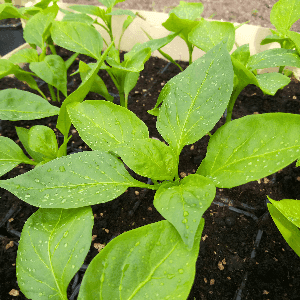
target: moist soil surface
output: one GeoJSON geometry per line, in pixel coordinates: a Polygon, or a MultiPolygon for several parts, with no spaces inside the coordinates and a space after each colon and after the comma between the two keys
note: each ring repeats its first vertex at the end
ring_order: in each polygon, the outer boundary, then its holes
{"type": "MultiPolygon", "coordinates": [[[[196,270],[195,280],[188,299],[275,299],[298,300],[300,287],[300,259],[283,239],[268,212],[266,204],[266,194],[275,200],[286,199],[299,199],[300,189],[300,169],[293,164],[270,176],[232,189],[217,189],[216,198],[204,215],[205,223],[196,270]]],[[[122,233],[141,226],[159,221],[163,219],[153,205],[154,191],[129,188],[126,192],[116,199],[107,203],[92,206],[94,216],[93,241],[84,263],[88,264],[109,241],[122,233]]],[[[27,299],[20,291],[17,283],[15,266],[20,232],[27,219],[38,209],[22,201],[4,189],[0,189],[0,255],[1,259],[0,278],[0,299],[27,299]]],[[[156,118],[146,112],[152,109],[164,84],[180,72],[177,66],[152,56],[145,65],[137,84],[130,94],[128,108],[148,125],[150,136],[162,140],[155,126],[156,118]]],[[[244,89],[237,99],[233,113],[233,120],[247,115],[273,112],[300,113],[300,82],[293,77],[290,84],[272,96],[264,95],[257,87],[250,85],[244,89]]],[[[181,178],[196,171],[206,153],[209,136],[207,135],[194,144],[184,147],[180,157],[179,171],[181,178]]],[[[57,116],[31,121],[0,121],[0,134],[13,140],[23,149],[16,133],[15,126],[29,128],[34,125],[47,125],[55,131],[59,143],[62,144],[62,135],[55,129],[57,116]]],[[[73,126],[70,132],[73,136],[69,143],[68,153],[91,150],[81,139],[73,126]]],[[[0,80],[0,89],[15,88],[38,93],[14,78],[6,77],[0,80]]],[[[99,74],[118,103],[118,92],[106,71],[100,70],[99,74]]],[[[0,178],[3,180],[8,179],[33,169],[28,165],[22,164],[0,178]]],[[[68,95],[82,82],[78,74],[68,78],[68,95]]],[[[77,70],[79,61],[94,62],[92,59],[80,54],[69,70],[68,75],[77,70]]],[[[70,52],[57,47],[58,54],[66,61],[70,52]]],[[[46,84],[41,84],[41,89],[50,100],[50,94],[46,84]]],[[[89,93],[85,99],[103,99],[98,94],[89,93]]],[[[226,120],[222,117],[211,132],[213,134],[226,120]]],[[[136,179],[146,182],[146,178],[139,176],[128,170],[136,179]]],[[[70,298],[72,292],[73,279],[67,292],[70,298]]],[[[187,62],[178,62],[184,70],[187,66],[187,62]]],[[[79,271],[79,280],[83,277],[85,271],[79,271]]],[[[56,101],[53,105],[60,106],[56,101]]]]}

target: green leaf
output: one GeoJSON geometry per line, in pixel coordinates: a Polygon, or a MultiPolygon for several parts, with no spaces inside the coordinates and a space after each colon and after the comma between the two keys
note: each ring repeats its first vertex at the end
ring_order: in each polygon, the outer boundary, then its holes
{"type": "Polygon", "coordinates": [[[116,9],[106,15],[127,15],[132,17],[135,18],[136,16],[131,10],[123,9],[116,9]]]}
{"type": "Polygon", "coordinates": [[[129,52],[125,54],[125,60],[132,59],[136,53],[146,48],[150,48],[151,49],[151,53],[163,47],[172,41],[178,34],[179,33],[174,33],[162,38],[157,39],[153,39],[142,44],[137,43],[129,52]]]}
{"type": "Polygon", "coordinates": [[[289,31],[288,33],[287,31],[287,36],[292,40],[295,45],[296,49],[298,53],[299,56],[300,54],[300,34],[297,32],[289,31]]]}
{"type": "Polygon", "coordinates": [[[20,13],[17,8],[15,8],[12,4],[8,3],[3,3],[5,4],[0,4],[0,20],[11,18],[20,18],[24,17],[20,13]]]}
{"type": "Polygon", "coordinates": [[[83,23],[75,22],[62,22],[54,21],[51,30],[51,35],[54,43],[71,51],[76,52],[87,55],[98,60],[101,56],[101,51],[103,47],[103,40],[99,32],[93,27],[83,23]]]}
{"type": "Polygon", "coordinates": [[[198,25],[193,28],[188,36],[189,43],[190,42],[205,52],[207,52],[226,38],[228,38],[227,45],[227,49],[229,53],[232,49],[235,41],[235,29],[233,24],[229,22],[213,21],[208,21],[202,18],[198,25]]]}
{"type": "Polygon", "coordinates": [[[182,19],[177,16],[173,13],[171,13],[169,17],[162,25],[163,26],[168,30],[174,32],[180,32],[179,36],[184,39],[186,43],[189,43],[188,39],[188,35],[195,26],[199,24],[199,22],[197,21],[190,20],[186,19],[182,19]]]}
{"type": "Polygon", "coordinates": [[[287,66],[300,67],[300,59],[296,51],[295,50],[279,48],[274,48],[276,49],[269,49],[251,56],[246,67],[250,70],[262,69],[267,68],[282,66],[287,66]]]}
{"type": "Polygon", "coordinates": [[[189,3],[184,1],[180,1],[180,4],[171,10],[169,13],[170,14],[174,13],[176,16],[182,19],[194,20],[201,17],[201,15],[204,9],[204,7],[202,3],[189,3]]]}
{"type": "Polygon", "coordinates": [[[8,60],[10,62],[14,64],[24,63],[37,62],[38,62],[38,54],[37,50],[30,48],[26,49],[23,49],[12,55],[8,60]]]}
{"type": "Polygon", "coordinates": [[[46,160],[46,157],[41,153],[33,151],[29,145],[29,141],[28,143],[29,137],[29,131],[30,129],[19,127],[16,126],[16,131],[19,139],[28,153],[34,160],[35,161],[39,163],[46,160]]]}
{"type": "Polygon", "coordinates": [[[295,138],[299,136],[300,128],[300,115],[284,113],[268,113],[260,115],[251,115],[234,120],[226,124],[217,130],[215,134],[211,137],[208,146],[206,156],[197,171],[197,173],[212,179],[216,186],[222,188],[230,188],[254,181],[272,174],[285,167],[294,161],[299,157],[300,147],[300,139],[295,138]]]}
{"type": "MultiPolygon", "coordinates": [[[[114,97],[110,95],[103,80],[97,75],[91,87],[90,92],[94,92],[99,94],[103,96],[106,100],[113,102],[114,98],[114,97]]],[[[81,80],[84,81],[87,76],[88,76],[89,72],[92,68],[87,64],[82,61],[80,61],[79,64],[79,69],[81,80]]]]}
{"type": "Polygon", "coordinates": [[[155,195],[154,201],[154,205],[160,214],[174,226],[189,249],[193,248],[196,233],[203,214],[209,207],[214,199],[217,190],[211,180],[202,176],[195,174],[191,174],[180,181],[179,185],[175,185],[170,183],[159,188],[155,195]]]}
{"type": "Polygon", "coordinates": [[[291,222],[296,226],[300,228],[300,202],[299,200],[285,199],[278,201],[273,200],[268,197],[268,198],[273,205],[291,222]]]}
{"type": "Polygon", "coordinates": [[[6,137],[0,136],[0,145],[1,143],[0,152],[0,176],[1,176],[8,172],[18,165],[18,164],[23,163],[23,162],[29,164],[33,162],[25,155],[20,147],[12,140],[6,137]]]}
{"type": "Polygon", "coordinates": [[[93,216],[91,207],[83,207],[85,208],[70,209],[66,210],[60,209],[40,209],[27,220],[23,228],[18,248],[18,253],[16,263],[16,267],[18,284],[22,292],[30,299],[38,299],[45,300],[50,298],[55,299],[67,299],[67,288],[71,280],[82,265],[89,250],[92,239],[93,216]]]}
{"type": "Polygon", "coordinates": [[[70,9],[86,14],[94,15],[103,18],[101,17],[105,14],[105,10],[98,7],[99,6],[89,5],[73,5],[69,7],[70,9]]]}
{"type": "Polygon", "coordinates": [[[267,37],[262,40],[260,44],[262,45],[266,45],[267,44],[276,42],[280,44],[282,48],[284,42],[288,42],[289,40],[288,38],[284,38],[279,36],[275,34],[271,34],[273,35],[268,35],[267,37]]]}
{"type": "Polygon", "coordinates": [[[288,31],[291,27],[300,17],[300,1],[298,0],[281,0],[279,1],[273,5],[270,15],[270,19],[271,23],[275,26],[278,31],[284,34],[288,31]]]}
{"type": "Polygon", "coordinates": [[[160,141],[148,138],[149,139],[144,139],[134,140],[129,143],[125,143],[117,145],[112,151],[120,155],[124,163],[137,174],[157,180],[171,180],[174,178],[177,171],[177,161],[171,148],[160,141]]]}
{"type": "Polygon", "coordinates": [[[259,84],[259,86],[263,91],[265,93],[269,95],[275,95],[276,92],[280,89],[284,87],[289,84],[291,80],[286,76],[282,74],[278,73],[265,73],[263,74],[257,75],[256,78],[259,84]]]}
{"type": "Polygon", "coordinates": [[[28,144],[30,148],[31,149],[36,152],[42,153],[45,156],[51,159],[53,159],[57,157],[58,146],[55,133],[52,129],[46,126],[38,125],[31,127],[28,133],[28,144]]]}
{"type": "Polygon", "coordinates": [[[173,149],[178,157],[184,145],[192,144],[197,141],[213,128],[222,115],[228,103],[232,91],[233,81],[233,71],[230,56],[226,48],[226,45],[222,42],[192,64],[183,72],[174,77],[165,85],[160,94],[157,103],[163,102],[159,114],[157,122],[157,128],[160,133],[173,149]]]}
{"type": "Polygon", "coordinates": [[[55,87],[63,93],[66,98],[67,96],[67,71],[64,60],[60,56],[56,55],[47,55],[43,61],[39,62],[34,62],[30,63],[29,68],[43,80],[47,83],[55,87]]]}
{"type": "Polygon", "coordinates": [[[94,19],[89,16],[84,14],[73,13],[69,13],[65,15],[62,20],[64,22],[77,22],[84,23],[90,26],[91,25],[94,23],[94,19]]]}
{"type": "Polygon", "coordinates": [[[231,55],[231,57],[232,57],[240,62],[242,65],[246,66],[250,57],[250,55],[249,44],[245,44],[237,48],[231,55]]]}
{"type": "Polygon", "coordinates": [[[148,186],[132,178],[126,170],[122,162],[113,155],[105,152],[97,151],[78,153],[58,158],[47,163],[26,173],[11,179],[0,181],[0,186],[11,192],[24,201],[32,205],[45,208],[73,208],[96,204],[111,201],[123,193],[129,186],[143,187],[148,186]]]}
{"type": "Polygon", "coordinates": [[[5,120],[15,121],[22,120],[33,120],[51,116],[58,114],[60,108],[53,106],[39,96],[25,91],[14,89],[8,89],[0,91],[0,119],[5,120]]]}
{"type": "Polygon", "coordinates": [[[71,119],[81,138],[94,150],[101,150],[108,151],[119,144],[126,143],[130,143],[138,139],[149,138],[148,128],[135,114],[125,108],[106,101],[98,100],[87,100],[82,103],[75,103],[67,106],[68,112],[71,119]]]}
{"type": "Polygon", "coordinates": [[[57,5],[58,4],[53,4],[52,6],[38,13],[32,17],[30,19],[26,24],[23,35],[26,42],[30,44],[33,44],[38,46],[42,49],[44,49],[44,43],[49,33],[48,31],[57,14],[59,9],[57,5]]]}
{"type": "Polygon", "coordinates": [[[14,74],[15,71],[19,69],[19,67],[15,65],[11,62],[8,60],[4,59],[0,59],[0,79],[3,78],[8,75],[13,74],[14,74]]]}
{"type": "Polygon", "coordinates": [[[117,3],[123,2],[126,0],[97,0],[101,3],[108,8],[110,8],[114,7],[117,3]]]}
{"type": "Polygon", "coordinates": [[[78,300],[84,300],[93,299],[97,300],[104,299],[155,299],[159,300],[164,299],[187,299],[194,280],[195,272],[195,266],[199,251],[200,240],[204,224],[204,219],[202,219],[196,235],[193,249],[189,252],[174,227],[168,221],[162,221],[141,227],[122,234],[114,239],[93,259],[86,272],[79,293],[78,300]]]}
{"type": "MultiPolygon", "coordinates": [[[[274,222],[284,238],[289,245],[295,252],[299,257],[300,255],[300,233],[299,228],[290,221],[282,214],[280,210],[277,209],[275,205],[272,205],[268,203],[268,208],[274,222]]],[[[299,200],[292,200],[294,201],[298,201],[299,203],[299,200]]],[[[283,200],[282,200],[278,202],[285,201],[283,200]]]]}

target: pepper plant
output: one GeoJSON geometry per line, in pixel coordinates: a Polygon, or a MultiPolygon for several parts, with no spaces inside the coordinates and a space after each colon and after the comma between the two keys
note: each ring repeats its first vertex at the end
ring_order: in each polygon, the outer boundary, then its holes
{"type": "Polygon", "coordinates": [[[276,113],[247,116],[227,123],[216,131],[210,138],[206,156],[195,173],[180,180],[178,174],[179,156],[184,146],[196,142],[209,132],[219,120],[228,104],[233,88],[234,71],[226,42],[221,42],[192,64],[183,72],[173,78],[164,86],[159,97],[163,100],[157,119],[157,129],[167,144],[150,138],[146,125],[136,116],[125,108],[104,100],[85,100],[78,93],[64,102],[60,112],[68,115],[69,121],[64,117],[57,123],[61,133],[72,122],[82,138],[93,150],[54,159],[14,178],[0,181],[0,185],[24,201],[40,208],[24,225],[18,250],[17,263],[17,278],[21,291],[30,299],[67,299],[67,286],[82,264],[88,251],[92,236],[93,216],[90,206],[111,201],[123,193],[129,187],[140,187],[155,190],[154,205],[166,220],[144,226],[122,234],[113,240],[93,259],[86,272],[80,288],[78,299],[186,299],[193,283],[201,236],[204,224],[203,214],[210,206],[215,196],[216,188],[232,188],[264,177],[274,173],[296,160],[300,151],[300,140],[296,138],[300,129],[300,115],[276,113]],[[124,167],[124,163],[137,174],[150,178],[154,184],[150,185],[132,178],[124,167]]]}

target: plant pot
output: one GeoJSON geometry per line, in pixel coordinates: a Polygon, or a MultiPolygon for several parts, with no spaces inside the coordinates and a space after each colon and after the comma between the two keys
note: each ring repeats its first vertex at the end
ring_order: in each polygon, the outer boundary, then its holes
{"type": "Polygon", "coordinates": [[[25,41],[23,38],[23,30],[21,22],[20,22],[16,24],[1,24],[0,27],[0,55],[3,56],[14,50],[16,48],[25,43],[25,41]]]}

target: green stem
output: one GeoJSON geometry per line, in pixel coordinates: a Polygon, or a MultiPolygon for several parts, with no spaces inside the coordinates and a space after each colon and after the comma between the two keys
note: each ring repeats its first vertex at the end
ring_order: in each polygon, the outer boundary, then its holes
{"type": "Polygon", "coordinates": [[[231,121],[232,117],[233,108],[236,100],[240,93],[244,88],[246,86],[237,86],[234,90],[232,94],[231,95],[230,100],[227,107],[227,114],[225,123],[227,123],[231,121]]]}
{"type": "Polygon", "coordinates": [[[279,69],[278,73],[283,73],[284,67],[286,66],[280,66],[279,69]]]}
{"type": "Polygon", "coordinates": [[[55,48],[55,46],[53,45],[49,45],[49,47],[53,55],[57,55],[55,48]]]}
{"type": "Polygon", "coordinates": [[[40,62],[43,61],[46,55],[46,51],[47,47],[46,48],[45,44],[42,50],[42,53],[40,54],[39,59],[40,62]]]}
{"type": "Polygon", "coordinates": [[[124,91],[120,92],[122,91],[119,91],[120,101],[120,105],[123,107],[127,108],[127,102],[126,100],[124,91]]]}
{"type": "Polygon", "coordinates": [[[56,98],[53,88],[53,86],[49,84],[48,85],[48,86],[53,103],[54,102],[58,101],[56,99],[56,98]]]}
{"type": "Polygon", "coordinates": [[[57,100],[60,104],[60,101],[59,90],[57,88],[57,100]]]}
{"type": "Polygon", "coordinates": [[[65,63],[66,69],[68,70],[69,68],[75,60],[79,54],[78,52],[76,53],[74,53],[65,63]]]}

